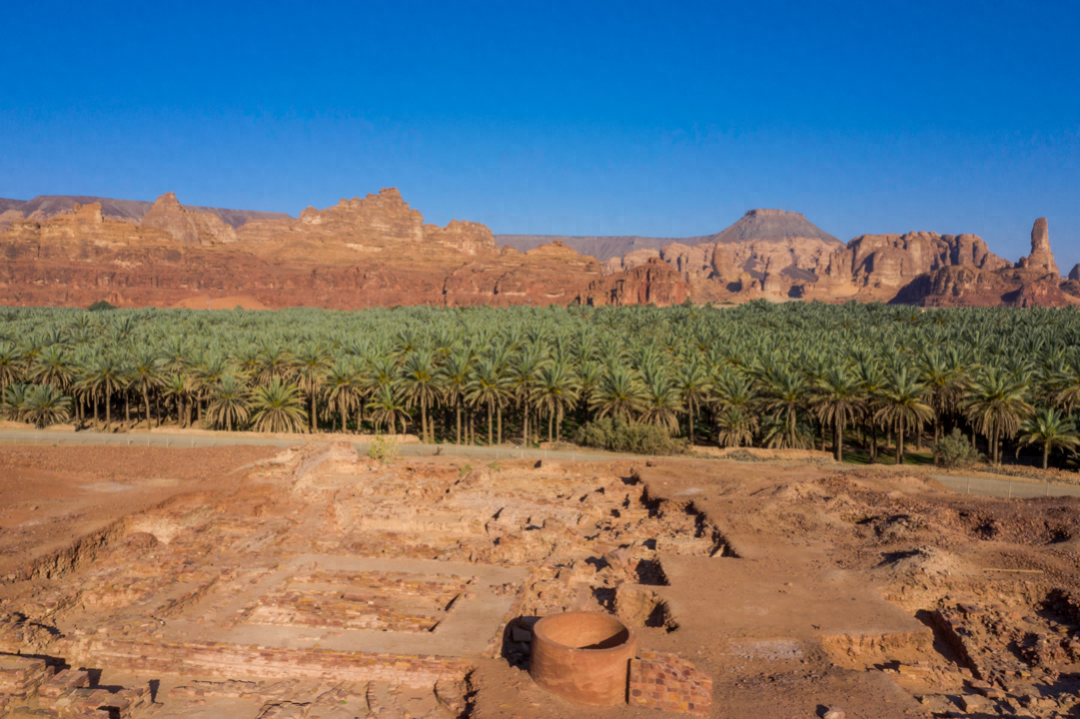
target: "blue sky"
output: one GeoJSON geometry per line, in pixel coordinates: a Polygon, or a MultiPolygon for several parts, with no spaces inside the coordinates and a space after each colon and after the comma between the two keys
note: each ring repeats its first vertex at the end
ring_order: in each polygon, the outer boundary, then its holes
{"type": "Polygon", "coordinates": [[[1027,252],[1031,222],[1045,215],[1063,273],[1080,260],[1080,8],[1077,2],[557,2],[266,2],[254,3],[7,3],[0,57],[0,197],[27,199],[38,194],[85,194],[147,200],[172,189],[184,203],[290,212],[394,186],[431,222],[474,219],[501,233],[697,235],[718,231],[755,206],[797,210],[844,241],[864,232],[977,232],[1009,260],[1027,252]]]}

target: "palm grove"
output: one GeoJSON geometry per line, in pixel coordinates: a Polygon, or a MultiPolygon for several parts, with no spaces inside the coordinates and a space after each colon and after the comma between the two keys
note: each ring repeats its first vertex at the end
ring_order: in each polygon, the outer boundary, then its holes
{"type": "Polygon", "coordinates": [[[0,309],[0,386],[6,418],[42,426],[65,422],[102,429],[173,426],[278,432],[414,432],[427,442],[531,444],[589,435],[590,426],[642,428],[692,444],[832,449],[838,458],[855,447],[872,462],[886,455],[902,463],[907,448],[961,434],[994,462],[1030,446],[1044,466],[1074,453],[1078,444],[1073,413],[1080,408],[1080,314],[1072,310],[959,309],[926,311],[877,305],[755,302],[735,308],[689,307],[446,309],[419,307],[346,312],[300,309],[273,312],[157,310],[0,309]]]}

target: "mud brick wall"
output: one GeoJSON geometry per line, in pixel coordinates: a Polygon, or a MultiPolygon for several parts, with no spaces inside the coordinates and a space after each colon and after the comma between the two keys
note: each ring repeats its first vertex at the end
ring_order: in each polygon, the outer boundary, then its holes
{"type": "Polygon", "coordinates": [[[468,661],[454,657],[343,652],[319,649],[293,649],[206,642],[172,643],[149,643],[93,638],[62,639],[58,644],[70,661],[82,661],[104,667],[150,673],[277,679],[305,677],[357,682],[379,681],[418,687],[428,687],[440,680],[460,681],[472,668],[468,661]]]}
{"type": "Polygon", "coordinates": [[[986,671],[975,658],[972,654],[967,638],[971,636],[971,632],[965,625],[965,615],[957,610],[949,609],[936,609],[932,615],[934,622],[950,646],[969,667],[976,678],[986,679],[986,671]]]}
{"type": "Polygon", "coordinates": [[[639,658],[631,660],[629,686],[629,703],[634,706],[670,712],[704,716],[709,712],[712,696],[712,682],[709,677],[695,668],[693,664],[673,654],[657,652],[642,652],[639,658]]]}
{"type": "Polygon", "coordinates": [[[17,699],[25,699],[34,695],[37,691],[40,685],[53,675],[54,668],[48,666],[44,660],[40,659],[9,655],[2,655],[0,659],[0,694],[17,699]]]}

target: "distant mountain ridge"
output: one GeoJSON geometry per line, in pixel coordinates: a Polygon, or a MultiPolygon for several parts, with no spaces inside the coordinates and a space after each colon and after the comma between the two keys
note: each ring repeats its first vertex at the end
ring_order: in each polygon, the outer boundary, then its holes
{"type": "MultiPolygon", "coordinates": [[[[36,219],[48,219],[60,214],[71,212],[74,204],[87,205],[100,202],[103,216],[114,219],[139,220],[154,206],[154,202],[147,201],[125,200],[87,196],[61,196],[42,195],[27,201],[0,198],[0,212],[15,210],[21,212],[28,219],[37,212],[36,219]]],[[[235,229],[250,219],[292,219],[287,213],[190,206],[186,206],[189,210],[217,215],[227,224],[235,229]]]]}
{"type": "Polygon", "coordinates": [[[660,250],[671,244],[690,246],[712,243],[717,244],[729,244],[755,240],[764,241],[787,242],[798,239],[820,240],[831,244],[842,245],[840,240],[809,222],[802,213],[773,209],[755,209],[747,211],[737,222],[715,234],[680,238],[660,238],[636,236],[580,236],[495,234],[495,241],[501,246],[510,246],[523,252],[557,240],[580,253],[593,256],[602,262],[641,250],[660,250]]]}

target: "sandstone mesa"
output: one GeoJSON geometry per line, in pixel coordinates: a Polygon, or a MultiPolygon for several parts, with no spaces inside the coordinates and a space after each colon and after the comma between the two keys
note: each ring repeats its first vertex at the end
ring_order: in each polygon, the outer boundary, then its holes
{"type": "MultiPolygon", "coordinates": [[[[170,191],[151,204],[112,200],[64,206],[64,199],[41,198],[25,203],[0,201],[0,304],[86,306],[103,298],[118,306],[222,307],[226,301],[252,308],[304,306],[341,309],[420,304],[446,307],[569,304],[609,305],[743,302],[757,299],[896,302],[927,306],[1080,306],[1080,268],[1062,280],[1050,246],[1047,219],[1036,220],[1031,236],[1031,253],[1015,264],[993,254],[982,239],[972,234],[942,235],[931,232],[859,236],[845,244],[811,224],[800,212],[754,209],[720,233],[614,255],[602,262],[559,241],[536,246],[523,240],[524,253],[510,245],[500,248],[490,229],[479,223],[454,219],[444,227],[428,223],[393,187],[320,210],[309,206],[296,218],[278,214],[186,207],[170,191]]],[[[634,241],[604,245],[604,253],[615,252],[648,238],[606,238],[634,241]]]]}

